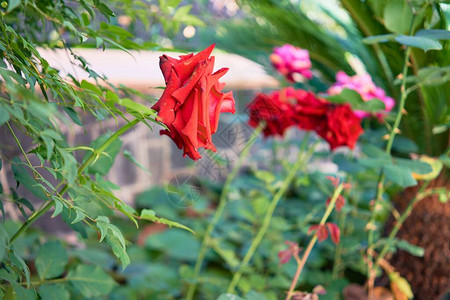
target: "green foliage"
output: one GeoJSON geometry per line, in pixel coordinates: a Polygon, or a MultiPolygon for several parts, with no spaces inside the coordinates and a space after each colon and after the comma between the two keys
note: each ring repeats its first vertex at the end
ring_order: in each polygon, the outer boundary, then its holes
{"type": "Polygon", "coordinates": [[[38,255],[35,260],[35,264],[40,278],[41,280],[54,278],[60,276],[64,271],[65,267],[68,262],[68,256],[65,249],[59,241],[50,241],[41,246],[39,250],[38,255]]]}
{"type": "Polygon", "coordinates": [[[49,285],[51,284],[46,284],[39,287],[39,295],[40,295],[42,299],[57,300],[68,300],[70,299],[70,295],[68,290],[62,285],[55,284],[49,285]]]}
{"type": "MultiPolygon", "coordinates": [[[[116,283],[104,270],[85,263],[96,263],[93,259],[69,264],[68,246],[54,239],[29,251],[34,254],[24,260],[25,254],[16,250],[21,243],[23,232],[49,209],[55,207],[51,218],[60,217],[86,241],[98,234],[101,248],[105,243],[124,268],[130,263],[126,240],[120,228],[110,222],[110,217],[118,212],[124,215],[137,227],[137,219],[141,218],[135,210],[113,195],[114,185],[103,178],[108,173],[122,147],[119,136],[140,122],[149,126],[150,122],[161,125],[156,119],[156,113],[150,108],[154,99],[126,87],[112,85],[107,78],[98,74],[85,59],[74,52],[71,47],[117,48],[127,52],[131,49],[160,48],[159,44],[150,41],[144,42],[125,28],[118,26],[115,11],[131,13],[132,21],[144,21],[148,28],[163,28],[167,34],[175,34],[182,24],[201,26],[204,22],[190,14],[191,6],[173,2],[161,1],[160,5],[149,4],[145,1],[66,1],[27,1],[3,1],[0,9],[0,125],[15,143],[11,148],[21,155],[11,159],[2,152],[0,168],[9,164],[17,184],[9,191],[4,191],[0,184],[1,200],[0,210],[5,218],[4,202],[8,201],[17,206],[25,221],[20,228],[7,229],[0,223],[0,256],[2,268],[0,290],[2,294],[20,299],[35,298],[38,292],[43,299],[67,299],[81,295],[86,298],[108,295],[116,283]],[[95,138],[90,146],[68,144],[67,133],[71,126],[83,126],[87,119],[103,120],[112,117],[122,127],[114,132],[95,138]],[[76,74],[69,74],[67,78],[62,78],[58,70],[39,54],[42,48],[64,48],[69,58],[75,66],[80,67],[89,74],[89,80],[78,81],[76,74]],[[164,11],[167,15],[152,14],[151,23],[144,17],[149,15],[150,6],[159,11],[164,11]],[[32,278],[38,276],[40,286],[30,285],[32,278]],[[28,265],[33,262],[37,269],[31,273],[28,265]],[[23,194],[31,195],[32,199],[24,198],[23,194]]],[[[153,214],[143,214],[142,219],[191,230],[179,223],[158,217],[153,214]]],[[[155,39],[161,34],[154,34],[155,39]]]]}
{"type": "Polygon", "coordinates": [[[108,295],[116,284],[113,279],[98,266],[80,265],[74,269],[70,271],[67,275],[68,282],[78,291],[85,297],[89,298],[103,296],[108,295]]]}

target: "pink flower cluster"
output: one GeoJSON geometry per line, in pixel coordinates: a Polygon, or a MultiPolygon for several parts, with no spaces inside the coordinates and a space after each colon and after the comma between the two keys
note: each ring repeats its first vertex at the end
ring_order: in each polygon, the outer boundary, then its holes
{"type": "MultiPolygon", "coordinates": [[[[395,105],[395,100],[385,94],[385,91],[381,88],[376,86],[372,80],[371,76],[368,74],[349,76],[343,71],[339,71],[336,75],[336,83],[329,88],[327,93],[330,95],[335,95],[341,93],[343,89],[350,89],[354,90],[359,93],[364,101],[368,101],[374,98],[377,98],[384,102],[385,106],[385,110],[375,115],[379,117],[383,117],[383,114],[392,110],[395,105]]],[[[361,111],[355,111],[355,113],[359,118],[363,118],[371,116],[371,114],[367,112],[361,111]]]]}
{"type": "Polygon", "coordinates": [[[313,75],[311,71],[311,63],[308,51],[303,49],[298,48],[288,44],[279,47],[275,47],[273,52],[270,56],[270,60],[272,64],[277,70],[280,73],[285,76],[287,80],[291,82],[300,81],[304,78],[311,79],[313,75]]]}

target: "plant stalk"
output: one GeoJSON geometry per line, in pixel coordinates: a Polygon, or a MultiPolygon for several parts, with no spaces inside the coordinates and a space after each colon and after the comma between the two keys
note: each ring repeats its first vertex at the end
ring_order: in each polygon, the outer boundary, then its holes
{"type": "MultiPolygon", "coordinates": [[[[287,295],[286,300],[290,300],[292,297],[299,278],[309,256],[317,240],[317,231],[311,239],[302,257],[299,265],[298,265],[296,273],[294,277],[287,295]]],[[[335,190],[328,206],[319,224],[321,226],[325,224],[327,220],[334,208],[336,202],[343,189],[343,184],[340,184],[335,190]]]]}
{"type": "Polygon", "coordinates": [[[312,145],[304,158],[302,154],[308,145],[309,133],[307,133],[304,138],[299,153],[297,161],[289,172],[279,190],[278,190],[268,208],[262,223],[261,227],[252,242],[237,271],[234,275],[227,290],[228,293],[233,293],[239,281],[242,276],[244,269],[248,264],[253,256],[269,227],[272,216],[276,208],[278,203],[284,195],[286,191],[290,185],[295,176],[297,172],[305,161],[312,155],[314,151],[314,147],[312,145]]]}
{"type": "MultiPolygon", "coordinates": [[[[409,58],[411,51],[411,47],[406,48],[404,64],[402,74],[401,94],[399,106],[397,114],[389,136],[385,152],[390,155],[395,137],[399,130],[399,126],[401,122],[404,112],[406,101],[408,94],[406,91],[406,81],[408,70],[408,64],[409,58]]],[[[384,185],[385,175],[382,170],[377,185],[377,196],[374,204],[372,213],[369,224],[368,250],[372,250],[374,238],[375,224],[376,209],[378,206],[380,201],[382,201],[382,196],[384,189],[384,185]]],[[[373,283],[374,279],[372,270],[369,268],[368,272],[369,288],[369,300],[373,300],[373,283]]],[[[372,251],[368,251],[368,258],[370,262],[373,262],[373,258],[372,251]]]]}
{"type": "MultiPolygon", "coordinates": [[[[208,249],[211,238],[212,233],[216,226],[219,220],[223,213],[225,207],[227,203],[228,195],[231,185],[231,184],[237,175],[244,161],[248,157],[251,148],[265,126],[262,122],[255,130],[250,138],[247,142],[240,154],[238,160],[230,173],[225,181],[224,186],[219,199],[219,203],[215,213],[205,232],[202,242],[200,250],[196,262],[194,269],[194,277],[197,278],[200,272],[206,254],[208,249]]],[[[195,282],[189,286],[186,298],[186,300],[190,300],[193,299],[198,284],[195,282]]]]}
{"type": "Polygon", "coordinates": [[[422,193],[430,183],[428,180],[427,182],[423,183],[418,192],[416,196],[412,199],[410,201],[408,205],[402,214],[397,221],[395,225],[389,235],[386,244],[385,244],[377,258],[375,265],[377,265],[380,260],[384,258],[387,253],[389,249],[389,247],[392,243],[398,232],[405,221],[410,214],[415,204],[422,199],[423,199],[424,195],[422,193]]]}

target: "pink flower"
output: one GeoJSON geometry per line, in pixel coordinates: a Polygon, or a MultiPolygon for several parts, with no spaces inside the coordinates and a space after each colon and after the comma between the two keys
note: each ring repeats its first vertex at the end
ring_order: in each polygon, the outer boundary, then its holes
{"type": "MultiPolygon", "coordinates": [[[[382,112],[376,114],[377,117],[383,117],[384,113],[391,111],[395,104],[395,100],[392,98],[386,95],[385,91],[381,88],[376,86],[372,80],[371,76],[368,74],[349,76],[345,73],[343,71],[339,71],[336,75],[336,83],[329,88],[327,93],[330,95],[336,95],[341,93],[343,89],[350,89],[354,90],[359,93],[364,101],[368,101],[374,98],[377,98],[384,102],[385,106],[385,110],[382,112]]],[[[363,111],[355,111],[355,113],[359,118],[363,118],[371,116],[371,114],[367,112],[363,111]]]]}
{"type": "Polygon", "coordinates": [[[285,76],[287,80],[291,82],[300,81],[304,78],[311,79],[313,75],[311,71],[311,62],[309,56],[309,52],[306,50],[298,48],[288,44],[281,47],[275,47],[273,54],[270,55],[270,60],[272,64],[277,70],[280,73],[285,76]]]}

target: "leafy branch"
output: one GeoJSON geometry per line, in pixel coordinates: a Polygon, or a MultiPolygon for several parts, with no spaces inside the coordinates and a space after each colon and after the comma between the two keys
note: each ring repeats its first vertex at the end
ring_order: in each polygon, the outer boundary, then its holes
{"type": "Polygon", "coordinates": [[[227,290],[228,293],[233,293],[239,281],[243,274],[244,270],[252,258],[262,240],[268,229],[274,212],[279,202],[283,197],[297,173],[297,172],[305,162],[307,162],[314,152],[315,145],[309,147],[308,152],[304,153],[308,145],[309,133],[307,133],[303,139],[299,152],[297,160],[290,170],[279,189],[275,194],[267,210],[259,230],[258,231],[237,270],[234,274],[227,290]]]}

